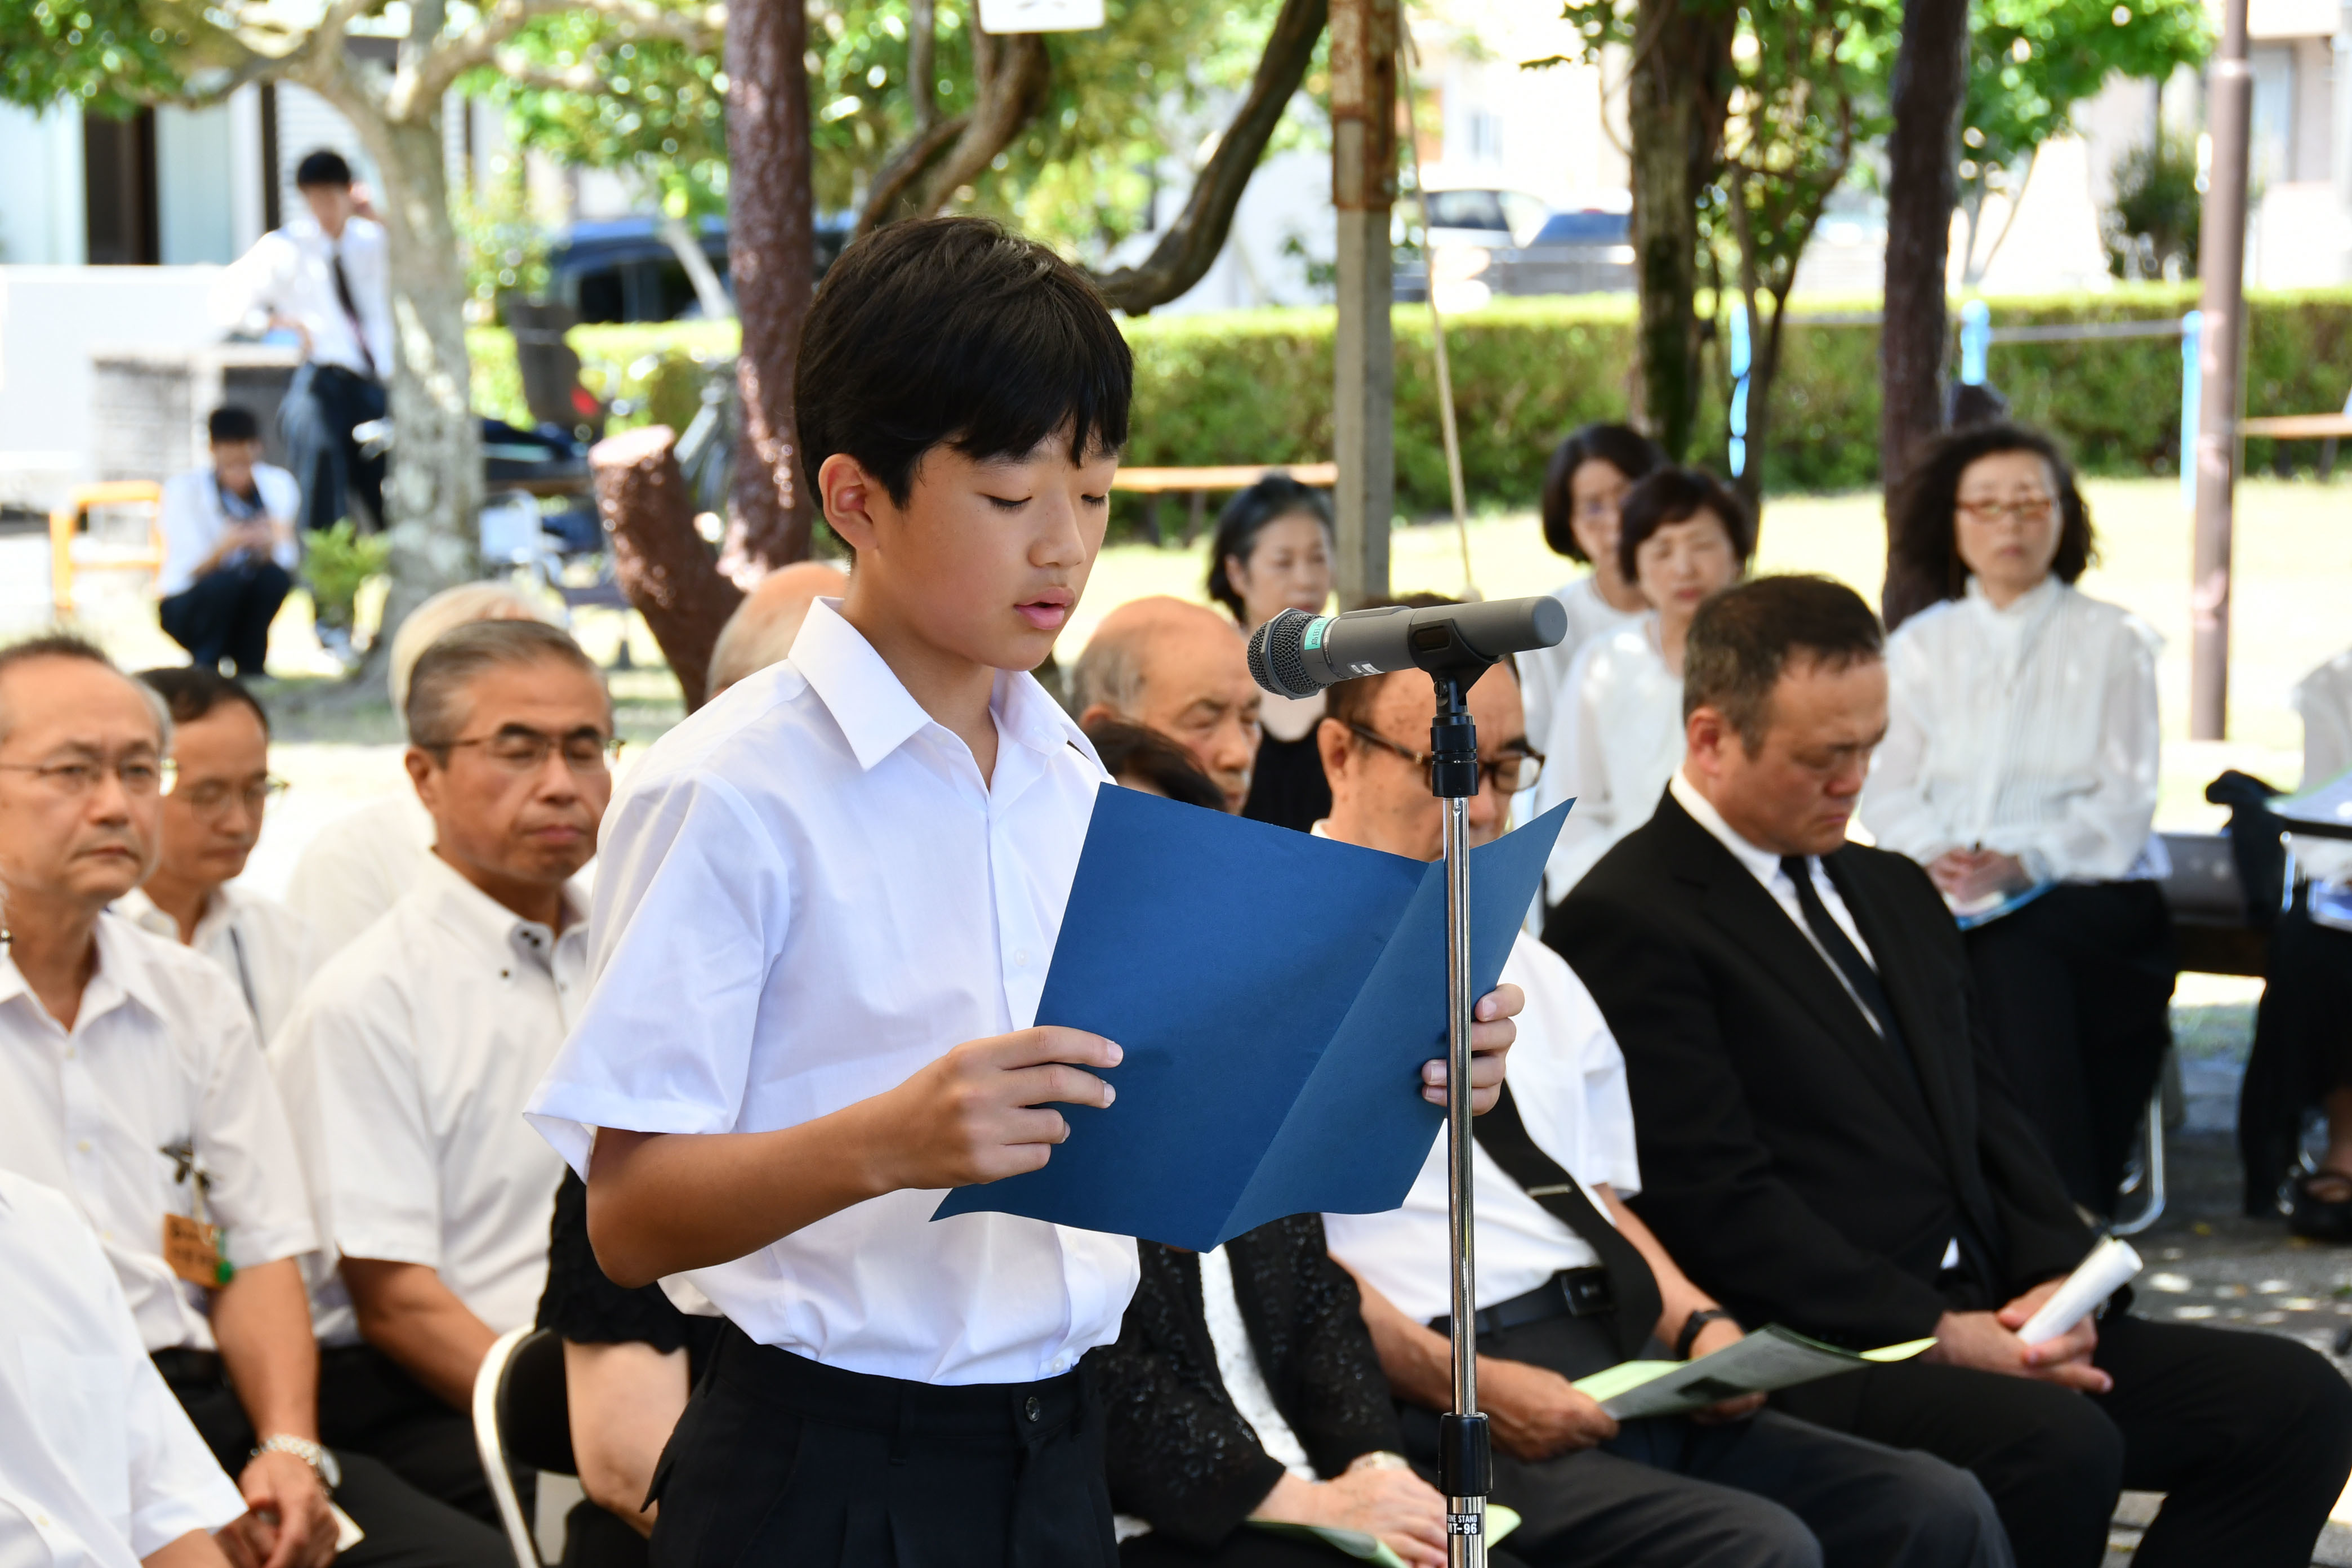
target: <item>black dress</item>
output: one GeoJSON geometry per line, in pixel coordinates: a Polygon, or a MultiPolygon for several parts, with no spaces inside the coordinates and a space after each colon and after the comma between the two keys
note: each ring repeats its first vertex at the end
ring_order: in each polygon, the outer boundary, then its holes
{"type": "Polygon", "coordinates": [[[1250,790],[1242,811],[1244,817],[1306,832],[1329,814],[1333,799],[1324,773],[1316,737],[1316,726],[1310,726],[1306,734],[1295,741],[1282,741],[1269,732],[1263,735],[1255,758],[1250,790]]]}
{"type": "MultiPolygon", "coordinates": [[[[664,1353],[684,1349],[688,1357],[690,1381],[699,1378],[726,1321],[680,1312],[656,1285],[628,1289],[613,1283],[597,1264],[587,1234],[585,1185],[578,1175],[567,1171],[558,1193],[551,1221],[548,1277],[535,1324],[575,1343],[646,1343],[664,1353]]],[[[566,1539],[562,1568],[646,1568],[648,1542],[621,1519],[595,1502],[583,1499],[566,1515],[566,1539]]]]}

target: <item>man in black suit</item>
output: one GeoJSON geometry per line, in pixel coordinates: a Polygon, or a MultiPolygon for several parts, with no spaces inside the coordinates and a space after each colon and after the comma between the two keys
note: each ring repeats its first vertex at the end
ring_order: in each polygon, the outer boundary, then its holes
{"type": "Polygon", "coordinates": [[[2137,1556],[2139,1564],[2303,1565],[2352,1464],[2352,1390],[2325,1360],[2289,1340],[2131,1317],[2126,1295],[2061,1338],[2029,1348],[2015,1334],[2093,1242],[1996,1068],[1955,923],[1925,872],[1908,859],[1845,841],[1846,826],[1886,719],[1886,682],[1877,619],[1853,592],[1825,578],[1780,576],[1736,586],[1701,609],[1685,651],[1686,758],[1651,821],[1612,849],[1551,916],[1545,937],[1586,979],[1627,1057],[1645,1188],[1633,1205],[1698,1284],[1751,1326],[1774,1321],[1857,1348],[1935,1336],[1938,1345],[1917,1362],[1866,1369],[1777,1396],[1790,1413],[1895,1447],[1924,1449],[1976,1471],[2002,1515],[2021,1568],[2093,1568],[2121,1486],[2169,1493],[2137,1556]]]}

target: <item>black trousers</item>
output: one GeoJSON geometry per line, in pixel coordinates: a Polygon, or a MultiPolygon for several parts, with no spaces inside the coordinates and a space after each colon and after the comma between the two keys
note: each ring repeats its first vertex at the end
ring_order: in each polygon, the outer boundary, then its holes
{"type": "Polygon", "coordinates": [[[224,566],[194,581],[186,590],[161,600],[158,617],[163,630],[190,653],[192,665],[215,671],[224,658],[229,660],[241,679],[263,675],[269,627],[292,583],[288,573],[272,560],[245,560],[224,566]]]}
{"type": "MultiPolygon", "coordinates": [[[[1129,1539],[1119,1546],[1119,1568],[1343,1568],[1360,1561],[1319,1542],[1277,1534],[1245,1525],[1232,1531],[1217,1547],[1204,1551],[1183,1546],[1158,1533],[1129,1539]]],[[[1487,1557],[1492,1568],[1520,1568],[1507,1549],[1493,1549],[1487,1557]]]]}
{"type": "MultiPolygon", "coordinates": [[[[322,1439],[340,1452],[347,1450],[374,1458],[417,1489],[502,1533],[503,1527],[481,1463],[471,1416],[451,1409],[397,1363],[371,1345],[321,1348],[319,1405],[322,1439]]],[[[515,1478],[525,1518],[531,1518],[536,1474],[524,1472],[515,1478]]]]}
{"type": "Polygon", "coordinates": [[[2168,907],[2156,882],[2137,881],[2056,886],[2022,909],[1966,934],[1968,952],[2001,1065],[2013,1089],[2036,1124],[2073,1200],[2097,1214],[2113,1215],[2122,1173],[2170,1042],[2168,1007],[2179,969],[2168,907]]]}
{"type": "MultiPolygon", "coordinates": [[[[1504,1543],[1514,1556],[1540,1568],[2007,1568],[2011,1560],[1992,1502],[1968,1471],[1924,1453],[1909,1452],[1768,1411],[1745,1421],[1706,1426],[1682,1417],[1623,1422],[1618,1436],[1601,1447],[1534,1462],[1520,1461],[1496,1448],[1493,1500],[1519,1511],[1523,1523],[1504,1543]]],[[[1559,1318],[1479,1338],[1479,1352],[1546,1367],[1573,1380],[1618,1361],[1605,1318],[1559,1318]]],[[[1402,1405],[1408,1457],[1433,1463],[1439,1430],[1434,1413],[1402,1405]]]]}
{"type": "Polygon", "coordinates": [[[620,1517],[594,1501],[584,1500],[573,1505],[566,1514],[563,1552],[558,1568],[647,1568],[649,1542],[620,1517]]]}
{"type": "Polygon", "coordinates": [[[2266,984],[2258,1011],[2253,1044],[2241,1093],[2238,1131],[2245,1179],[2245,1213],[2276,1217],[2279,1188],[2297,1165],[2303,1112],[2332,1089],[2352,1085],[2352,931],[2317,924],[2308,917],[2308,887],[2298,889],[2293,907],[2282,912],[2270,936],[2266,984]]]}
{"type": "Polygon", "coordinates": [[[2112,1394],[2091,1398],[2044,1382],[1914,1362],[1861,1371],[1774,1396],[1776,1405],[1820,1424],[1889,1444],[1924,1449],[1973,1471],[1990,1492],[2007,1527],[2020,1568],[2097,1568],[2119,1489],[2162,1490],[2169,1495],[2133,1560],[2137,1568],[2177,1568],[2227,1563],[2233,1568],[2303,1568],[2352,1467],[2352,1388],[2322,1357],[2297,1342],[2271,1334],[2162,1323],[2121,1313],[2101,1321],[2095,1361],[2116,1382],[2112,1394]]]}
{"type": "Polygon", "coordinates": [[[930,1568],[1112,1568],[1118,1562],[1105,1473],[1101,1418],[1083,1369],[1039,1383],[939,1386],[843,1371],[752,1342],[730,1324],[661,1457],[651,1490],[660,1503],[650,1558],[656,1568],[752,1568],[761,1565],[930,1568]]]}
{"type": "Polygon", "coordinates": [[[299,484],[302,497],[301,525],[304,530],[324,530],[352,512],[354,500],[364,515],[354,519],[355,531],[370,532],[383,526],[383,458],[364,457],[352,433],[357,426],[384,416],[387,407],[383,385],[339,366],[312,363],[297,370],[279,408],[280,429],[288,449],[289,468],[299,484]]]}
{"type": "MultiPolygon", "coordinates": [[[[346,1568],[512,1568],[512,1554],[502,1533],[418,1491],[381,1461],[353,1451],[336,1449],[342,1478],[333,1500],[364,1531],[364,1539],[336,1560],[346,1568]]],[[[232,1387],[220,1375],[188,1375],[166,1367],[166,1380],[215,1457],[233,1479],[241,1473],[258,1440],[232,1387]]]]}

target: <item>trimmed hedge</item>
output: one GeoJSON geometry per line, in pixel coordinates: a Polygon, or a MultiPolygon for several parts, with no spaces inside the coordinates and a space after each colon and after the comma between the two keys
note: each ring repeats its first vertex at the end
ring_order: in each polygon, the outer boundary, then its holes
{"type": "MultiPolygon", "coordinates": [[[[1137,395],[1128,460],[1151,466],[1320,460],[1330,457],[1333,312],[1302,309],[1145,318],[1122,323],[1137,357],[1137,395]]],[[[1548,452],[1566,430],[1586,420],[1623,416],[1633,374],[1633,300],[1625,295],[1502,300],[1447,322],[1466,487],[1475,507],[1518,508],[1534,503],[1548,452]]],[[[2177,472],[2181,347],[2176,337],[1993,345],[1990,376],[2022,419],[2057,434],[2086,471],[2109,476],[2177,472]]],[[[1868,314],[1876,300],[1810,300],[1786,329],[1766,474],[1769,490],[1848,490],[1877,483],[1877,330],[1874,325],[1808,321],[1809,315],[1868,314]]],[[[2352,288],[2250,295],[2247,413],[2305,413],[2341,408],[2352,382],[2352,288]]],[[[692,414],[690,358],[732,352],[731,322],[576,328],[572,337],[598,390],[692,414]]],[[[1395,311],[1399,510],[1416,515],[1444,510],[1447,494],[1426,309],[1402,305],[1395,311]]],[[[1994,326],[2176,319],[2197,303],[2193,286],[2126,285],[2101,294],[1992,300],[1994,326]]],[[[477,405],[513,418],[521,409],[510,337],[494,329],[471,333],[477,405]]],[[[1711,386],[1701,428],[1722,431],[1724,388],[1711,386]]],[[[2248,468],[2269,466],[2276,443],[2248,441],[2248,468]]],[[[1720,468],[1725,457],[1721,437],[1693,456],[1720,468]]]]}

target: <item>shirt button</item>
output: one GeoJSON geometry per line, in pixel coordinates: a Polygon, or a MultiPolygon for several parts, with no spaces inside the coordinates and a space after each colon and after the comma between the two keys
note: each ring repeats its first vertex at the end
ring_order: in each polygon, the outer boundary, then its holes
{"type": "Polygon", "coordinates": [[[1042,1408],[1040,1400],[1033,1394],[1024,1401],[1024,1413],[1027,1420],[1034,1423],[1041,1419],[1042,1408]]]}
{"type": "Polygon", "coordinates": [[[1030,961],[1030,954],[1028,950],[1024,948],[1016,951],[1013,956],[1015,965],[1019,967],[1027,967],[1030,961]]]}
{"type": "Polygon", "coordinates": [[[88,1154],[91,1149],[91,1142],[87,1139],[77,1141],[76,1149],[78,1152],[88,1154]]]}

